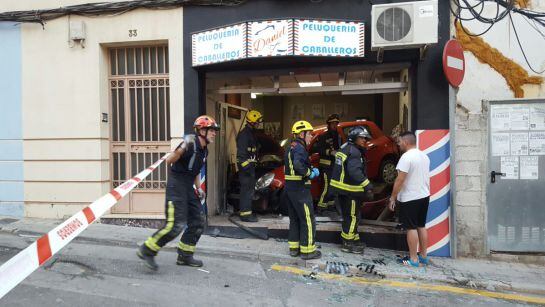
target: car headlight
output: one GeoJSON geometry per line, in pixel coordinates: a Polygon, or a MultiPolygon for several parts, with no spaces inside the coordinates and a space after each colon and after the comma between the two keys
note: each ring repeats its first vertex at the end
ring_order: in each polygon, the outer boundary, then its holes
{"type": "Polygon", "coordinates": [[[258,179],[255,185],[255,190],[260,190],[266,188],[270,186],[274,178],[274,173],[271,172],[264,175],[258,179]]]}

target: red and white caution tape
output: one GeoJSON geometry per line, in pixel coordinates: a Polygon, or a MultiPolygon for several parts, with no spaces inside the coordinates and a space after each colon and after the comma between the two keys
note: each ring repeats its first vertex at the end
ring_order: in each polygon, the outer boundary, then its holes
{"type": "Polygon", "coordinates": [[[135,176],[89,205],[43,236],[9,260],[0,267],[0,299],[4,296],[50,258],[70,242],[88,227],[92,223],[106,212],[122,198],[132,190],[161,164],[167,157],[171,153],[167,153],[159,160],[135,176]]]}

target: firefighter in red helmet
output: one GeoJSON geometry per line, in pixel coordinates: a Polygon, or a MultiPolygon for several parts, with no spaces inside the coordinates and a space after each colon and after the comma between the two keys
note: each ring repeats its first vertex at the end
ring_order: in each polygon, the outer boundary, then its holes
{"type": "Polygon", "coordinates": [[[145,241],[140,247],[137,254],[149,268],[155,271],[158,267],[154,258],[162,247],[175,238],[183,231],[178,247],[178,255],[177,264],[201,267],[203,263],[193,257],[197,243],[203,231],[205,218],[202,205],[200,201],[206,197],[205,192],[201,189],[200,176],[201,169],[205,163],[207,155],[207,145],[213,141],[220,127],[212,117],[205,115],[198,117],[194,123],[194,134],[185,135],[182,141],[168,157],[166,161],[169,172],[167,181],[165,206],[166,222],[164,226],[145,241]]]}

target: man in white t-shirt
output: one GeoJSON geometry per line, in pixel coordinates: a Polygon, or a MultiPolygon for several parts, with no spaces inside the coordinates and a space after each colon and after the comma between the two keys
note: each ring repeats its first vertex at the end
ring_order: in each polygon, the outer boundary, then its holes
{"type": "Polygon", "coordinates": [[[389,205],[391,211],[395,210],[396,202],[399,206],[399,220],[407,230],[407,241],[409,248],[409,256],[398,260],[400,263],[411,266],[418,267],[420,262],[426,266],[429,262],[427,255],[427,248],[428,238],[427,231],[425,227],[430,195],[430,178],[429,173],[430,161],[426,154],[416,148],[416,137],[414,133],[410,132],[405,132],[400,135],[398,141],[401,151],[404,152],[397,165],[398,175],[394,185],[389,205]],[[417,249],[420,244],[420,254],[417,254],[417,249]]]}

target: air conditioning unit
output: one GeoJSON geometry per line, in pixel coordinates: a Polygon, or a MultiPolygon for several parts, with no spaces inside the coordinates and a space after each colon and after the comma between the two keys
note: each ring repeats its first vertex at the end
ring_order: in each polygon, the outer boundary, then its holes
{"type": "Polygon", "coordinates": [[[372,50],[385,49],[401,49],[421,47],[430,44],[437,43],[438,39],[438,0],[426,1],[402,2],[389,4],[375,5],[372,6],[372,29],[371,44],[372,50]]]}

